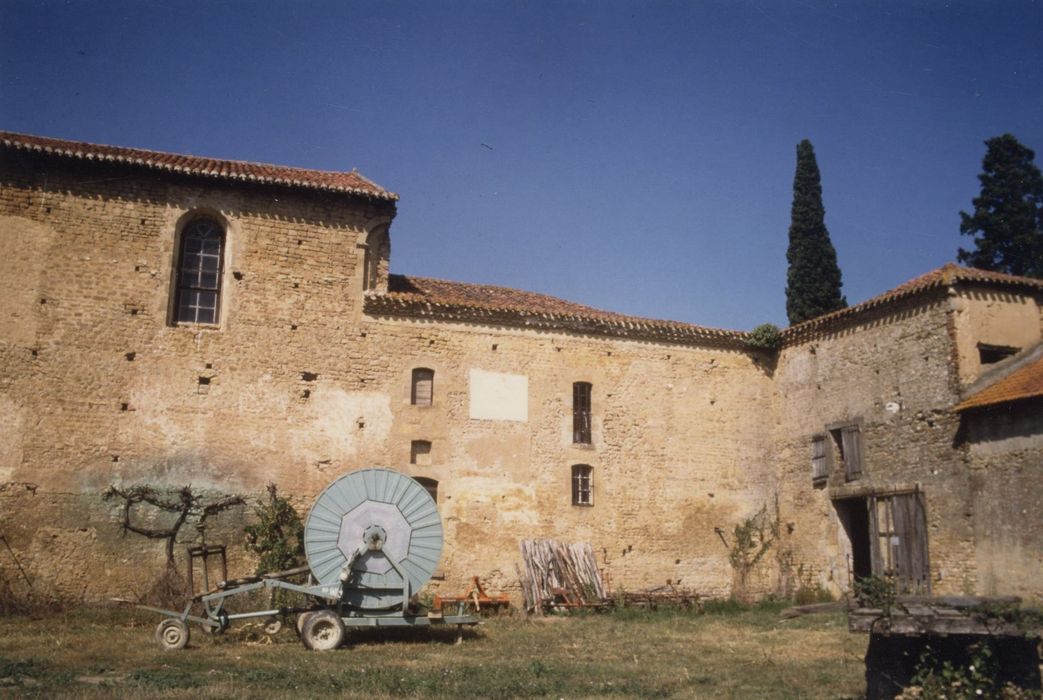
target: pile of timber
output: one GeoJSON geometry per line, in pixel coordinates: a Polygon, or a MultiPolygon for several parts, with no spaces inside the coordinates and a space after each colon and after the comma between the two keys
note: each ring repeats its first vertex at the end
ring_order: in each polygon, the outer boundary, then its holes
{"type": "Polygon", "coordinates": [[[555,608],[604,607],[609,601],[591,544],[584,542],[570,544],[549,540],[524,540],[520,542],[524,571],[518,571],[522,586],[526,610],[539,613],[555,608]]]}

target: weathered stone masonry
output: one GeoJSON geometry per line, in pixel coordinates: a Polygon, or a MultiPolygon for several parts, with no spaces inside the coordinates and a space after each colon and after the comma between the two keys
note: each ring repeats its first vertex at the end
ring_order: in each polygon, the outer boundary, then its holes
{"type": "MultiPolygon", "coordinates": [[[[118,504],[99,498],[110,484],[192,488],[213,494],[259,494],[270,480],[305,503],[336,476],[359,467],[382,465],[437,482],[439,508],[446,525],[445,588],[455,590],[477,573],[499,588],[515,589],[518,539],[544,537],[592,541],[614,586],[631,589],[676,582],[713,596],[733,593],[728,551],[718,536],[765,507],[779,515],[781,538],[752,581],[756,593],[794,585],[796,574],[836,591],[848,588],[852,545],[834,506],[836,500],[906,486],[925,495],[933,590],[993,592],[1011,580],[1014,592],[1039,592],[1041,528],[1038,515],[1016,514],[982,492],[1016,491],[1018,511],[1039,505],[1040,449],[1033,441],[1001,488],[958,436],[961,417],[950,410],[980,371],[976,343],[1026,348],[1040,340],[1040,285],[945,269],[861,306],[787,330],[777,357],[747,348],[744,334],[626,317],[524,292],[388,275],[388,229],[397,198],[358,176],[209,161],[211,173],[182,157],[131,151],[125,160],[83,157],[107,149],[10,135],[4,141],[0,198],[0,286],[6,304],[0,327],[0,527],[29,582],[6,550],[0,553],[0,577],[16,593],[44,580],[65,598],[93,600],[147,589],[162,567],[161,544],[119,532],[118,504]],[[186,223],[204,213],[225,227],[220,322],[214,327],[170,323],[178,236],[186,223]],[[811,440],[835,423],[860,420],[864,475],[849,484],[837,464],[825,485],[811,483],[811,440]],[[592,384],[591,445],[573,444],[573,383],[592,384]],[[592,466],[593,506],[572,505],[571,466],[592,466]],[[411,405],[411,377],[415,367],[434,370],[432,406],[411,405]],[[410,464],[412,441],[431,442],[429,464],[410,464]],[[1016,545],[998,549],[991,532],[1009,541],[1016,527],[1016,545]],[[996,576],[997,565],[1017,570],[1013,577],[996,576]]],[[[236,545],[245,513],[241,508],[215,518],[206,538],[236,545]]],[[[251,566],[239,547],[231,548],[233,572],[251,566]]]]}

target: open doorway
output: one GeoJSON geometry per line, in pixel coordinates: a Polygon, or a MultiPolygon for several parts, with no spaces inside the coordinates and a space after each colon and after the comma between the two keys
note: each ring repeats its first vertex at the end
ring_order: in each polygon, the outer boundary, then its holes
{"type": "Polygon", "coordinates": [[[930,574],[926,528],[926,514],[924,493],[914,491],[837,499],[832,502],[851,545],[851,571],[854,582],[869,576],[893,576],[900,594],[930,594],[930,574]]]}
{"type": "Polygon", "coordinates": [[[872,575],[872,558],[870,540],[869,508],[866,498],[849,498],[834,501],[834,506],[851,546],[851,572],[855,582],[872,575]]]}

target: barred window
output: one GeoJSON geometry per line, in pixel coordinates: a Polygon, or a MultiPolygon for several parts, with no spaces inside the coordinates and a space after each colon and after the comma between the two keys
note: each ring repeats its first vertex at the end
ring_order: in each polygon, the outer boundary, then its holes
{"type": "Polygon", "coordinates": [[[215,324],[219,321],[221,286],[225,237],[224,228],[215,220],[208,218],[199,218],[190,222],[182,231],[176,283],[175,323],[215,324]]]}
{"type": "Polygon", "coordinates": [[[587,382],[574,382],[573,387],[573,443],[578,444],[591,444],[591,401],[592,385],[587,382]]]}
{"type": "Polygon", "coordinates": [[[582,464],[572,465],[572,504],[578,506],[593,506],[592,466],[582,464]]]}
{"type": "Polygon", "coordinates": [[[433,402],[433,381],[434,371],[427,368],[415,368],[412,372],[411,399],[412,404],[418,406],[431,406],[433,402]]]}

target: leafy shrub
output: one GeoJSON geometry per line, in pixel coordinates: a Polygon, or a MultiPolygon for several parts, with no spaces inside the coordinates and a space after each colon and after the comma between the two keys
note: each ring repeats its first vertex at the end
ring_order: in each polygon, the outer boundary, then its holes
{"type": "Polygon", "coordinates": [[[259,523],[245,527],[246,548],[259,556],[256,572],[258,575],[290,569],[301,565],[304,561],[304,528],[300,516],[289,501],[278,494],[275,483],[269,483],[267,487],[267,499],[262,501],[254,510],[259,523]]]}
{"type": "Polygon", "coordinates": [[[752,347],[760,350],[773,351],[777,350],[781,345],[782,339],[780,330],[776,325],[769,323],[764,323],[754,328],[747,339],[747,344],[752,347]]]}

